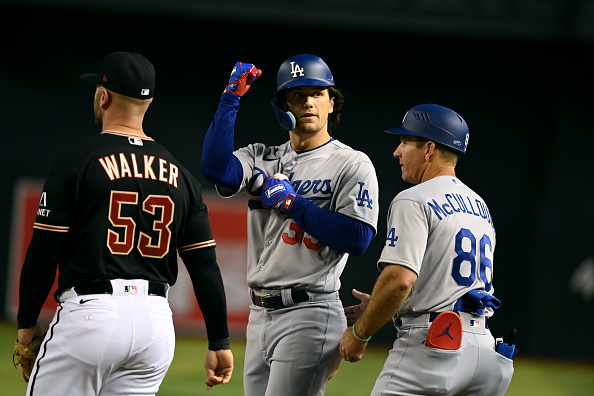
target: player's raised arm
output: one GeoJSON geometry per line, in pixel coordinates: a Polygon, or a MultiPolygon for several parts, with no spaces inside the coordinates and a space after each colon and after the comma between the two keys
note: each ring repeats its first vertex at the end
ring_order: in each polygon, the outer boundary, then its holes
{"type": "Polygon", "coordinates": [[[219,186],[236,191],[241,181],[243,171],[240,162],[233,156],[234,144],[234,127],[240,99],[249,89],[262,72],[251,63],[237,62],[232,71],[227,85],[222,94],[220,103],[205,137],[202,157],[201,170],[207,180],[219,186]]]}

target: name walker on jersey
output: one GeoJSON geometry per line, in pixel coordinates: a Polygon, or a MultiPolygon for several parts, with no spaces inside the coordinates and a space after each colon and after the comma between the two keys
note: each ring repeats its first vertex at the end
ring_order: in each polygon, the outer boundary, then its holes
{"type": "Polygon", "coordinates": [[[178,189],[178,184],[179,168],[173,164],[164,159],[149,155],[143,155],[142,158],[137,158],[136,154],[132,153],[129,154],[119,153],[119,155],[113,154],[103,157],[97,159],[105,171],[110,180],[114,180],[127,177],[145,179],[151,179],[167,183],[178,189]]]}

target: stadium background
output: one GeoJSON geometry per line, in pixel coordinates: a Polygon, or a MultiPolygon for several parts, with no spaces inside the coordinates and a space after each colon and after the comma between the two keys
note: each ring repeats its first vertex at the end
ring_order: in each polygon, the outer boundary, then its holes
{"type": "MultiPolygon", "coordinates": [[[[0,145],[0,302],[4,320],[14,321],[10,305],[11,259],[19,202],[15,192],[24,180],[42,181],[52,157],[65,146],[98,132],[93,126],[92,91],[78,79],[81,73],[95,71],[103,57],[111,51],[126,50],[142,53],[155,64],[157,72],[156,98],[145,120],[145,130],[195,172],[208,191],[213,189],[199,174],[203,139],[229,73],[236,61],[254,62],[265,74],[242,101],[236,128],[236,147],[257,141],[275,144],[285,141],[270,107],[279,64],[296,53],[313,53],[325,59],[346,96],[342,122],[333,136],[367,153],[375,164],[380,184],[380,219],[377,236],[364,256],[349,259],[341,291],[345,305],[353,303],[350,288],[370,291],[377,275],[375,263],[384,244],[386,211],[393,196],[406,187],[395,160],[391,156],[397,141],[381,131],[398,124],[406,111],[417,103],[438,103],[457,110],[467,121],[471,132],[468,154],[459,163],[458,176],[486,199],[497,228],[494,288],[503,305],[489,324],[494,333],[504,335],[513,327],[519,329],[517,343],[523,355],[594,361],[594,243],[593,166],[591,161],[593,100],[594,1],[541,0],[495,1],[352,0],[252,1],[102,1],[0,1],[2,49],[0,53],[0,116],[3,141],[0,145]]],[[[389,343],[395,335],[389,324],[372,341],[389,343]]]]}

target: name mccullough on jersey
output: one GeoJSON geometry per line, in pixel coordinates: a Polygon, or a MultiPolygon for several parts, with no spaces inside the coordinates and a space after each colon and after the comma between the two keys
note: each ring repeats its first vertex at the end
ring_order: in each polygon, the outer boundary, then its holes
{"type": "Polygon", "coordinates": [[[427,202],[428,205],[434,212],[439,219],[445,218],[456,213],[468,214],[480,217],[485,220],[494,228],[495,228],[489,211],[485,203],[478,199],[474,199],[474,203],[468,196],[463,196],[458,193],[446,193],[443,198],[443,201],[437,202],[436,199],[427,202]]]}

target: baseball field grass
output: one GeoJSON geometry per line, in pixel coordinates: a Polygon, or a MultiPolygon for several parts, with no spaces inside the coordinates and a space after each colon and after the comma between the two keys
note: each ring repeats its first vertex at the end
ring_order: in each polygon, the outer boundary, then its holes
{"type": "MultiPolygon", "coordinates": [[[[514,359],[515,373],[506,396],[594,396],[594,364],[541,360],[520,355],[514,359]]],[[[232,340],[235,362],[234,375],[230,383],[207,391],[204,385],[205,375],[203,363],[207,345],[205,339],[180,335],[177,340],[174,360],[158,394],[160,396],[198,396],[202,395],[217,396],[243,396],[242,383],[244,340],[232,340]]],[[[369,395],[376,378],[382,367],[388,351],[388,346],[372,345],[363,360],[357,363],[344,363],[335,378],[331,380],[327,387],[326,396],[354,396],[369,395]]],[[[16,326],[11,323],[0,323],[0,339],[1,343],[0,356],[4,356],[0,361],[0,394],[4,396],[25,395],[26,385],[22,378],[21,371],[14,368],[12,362],[13,346],[16,335],[16,326]]],[[[72,396],[78,396],[75,390],[72,396]]]]}

